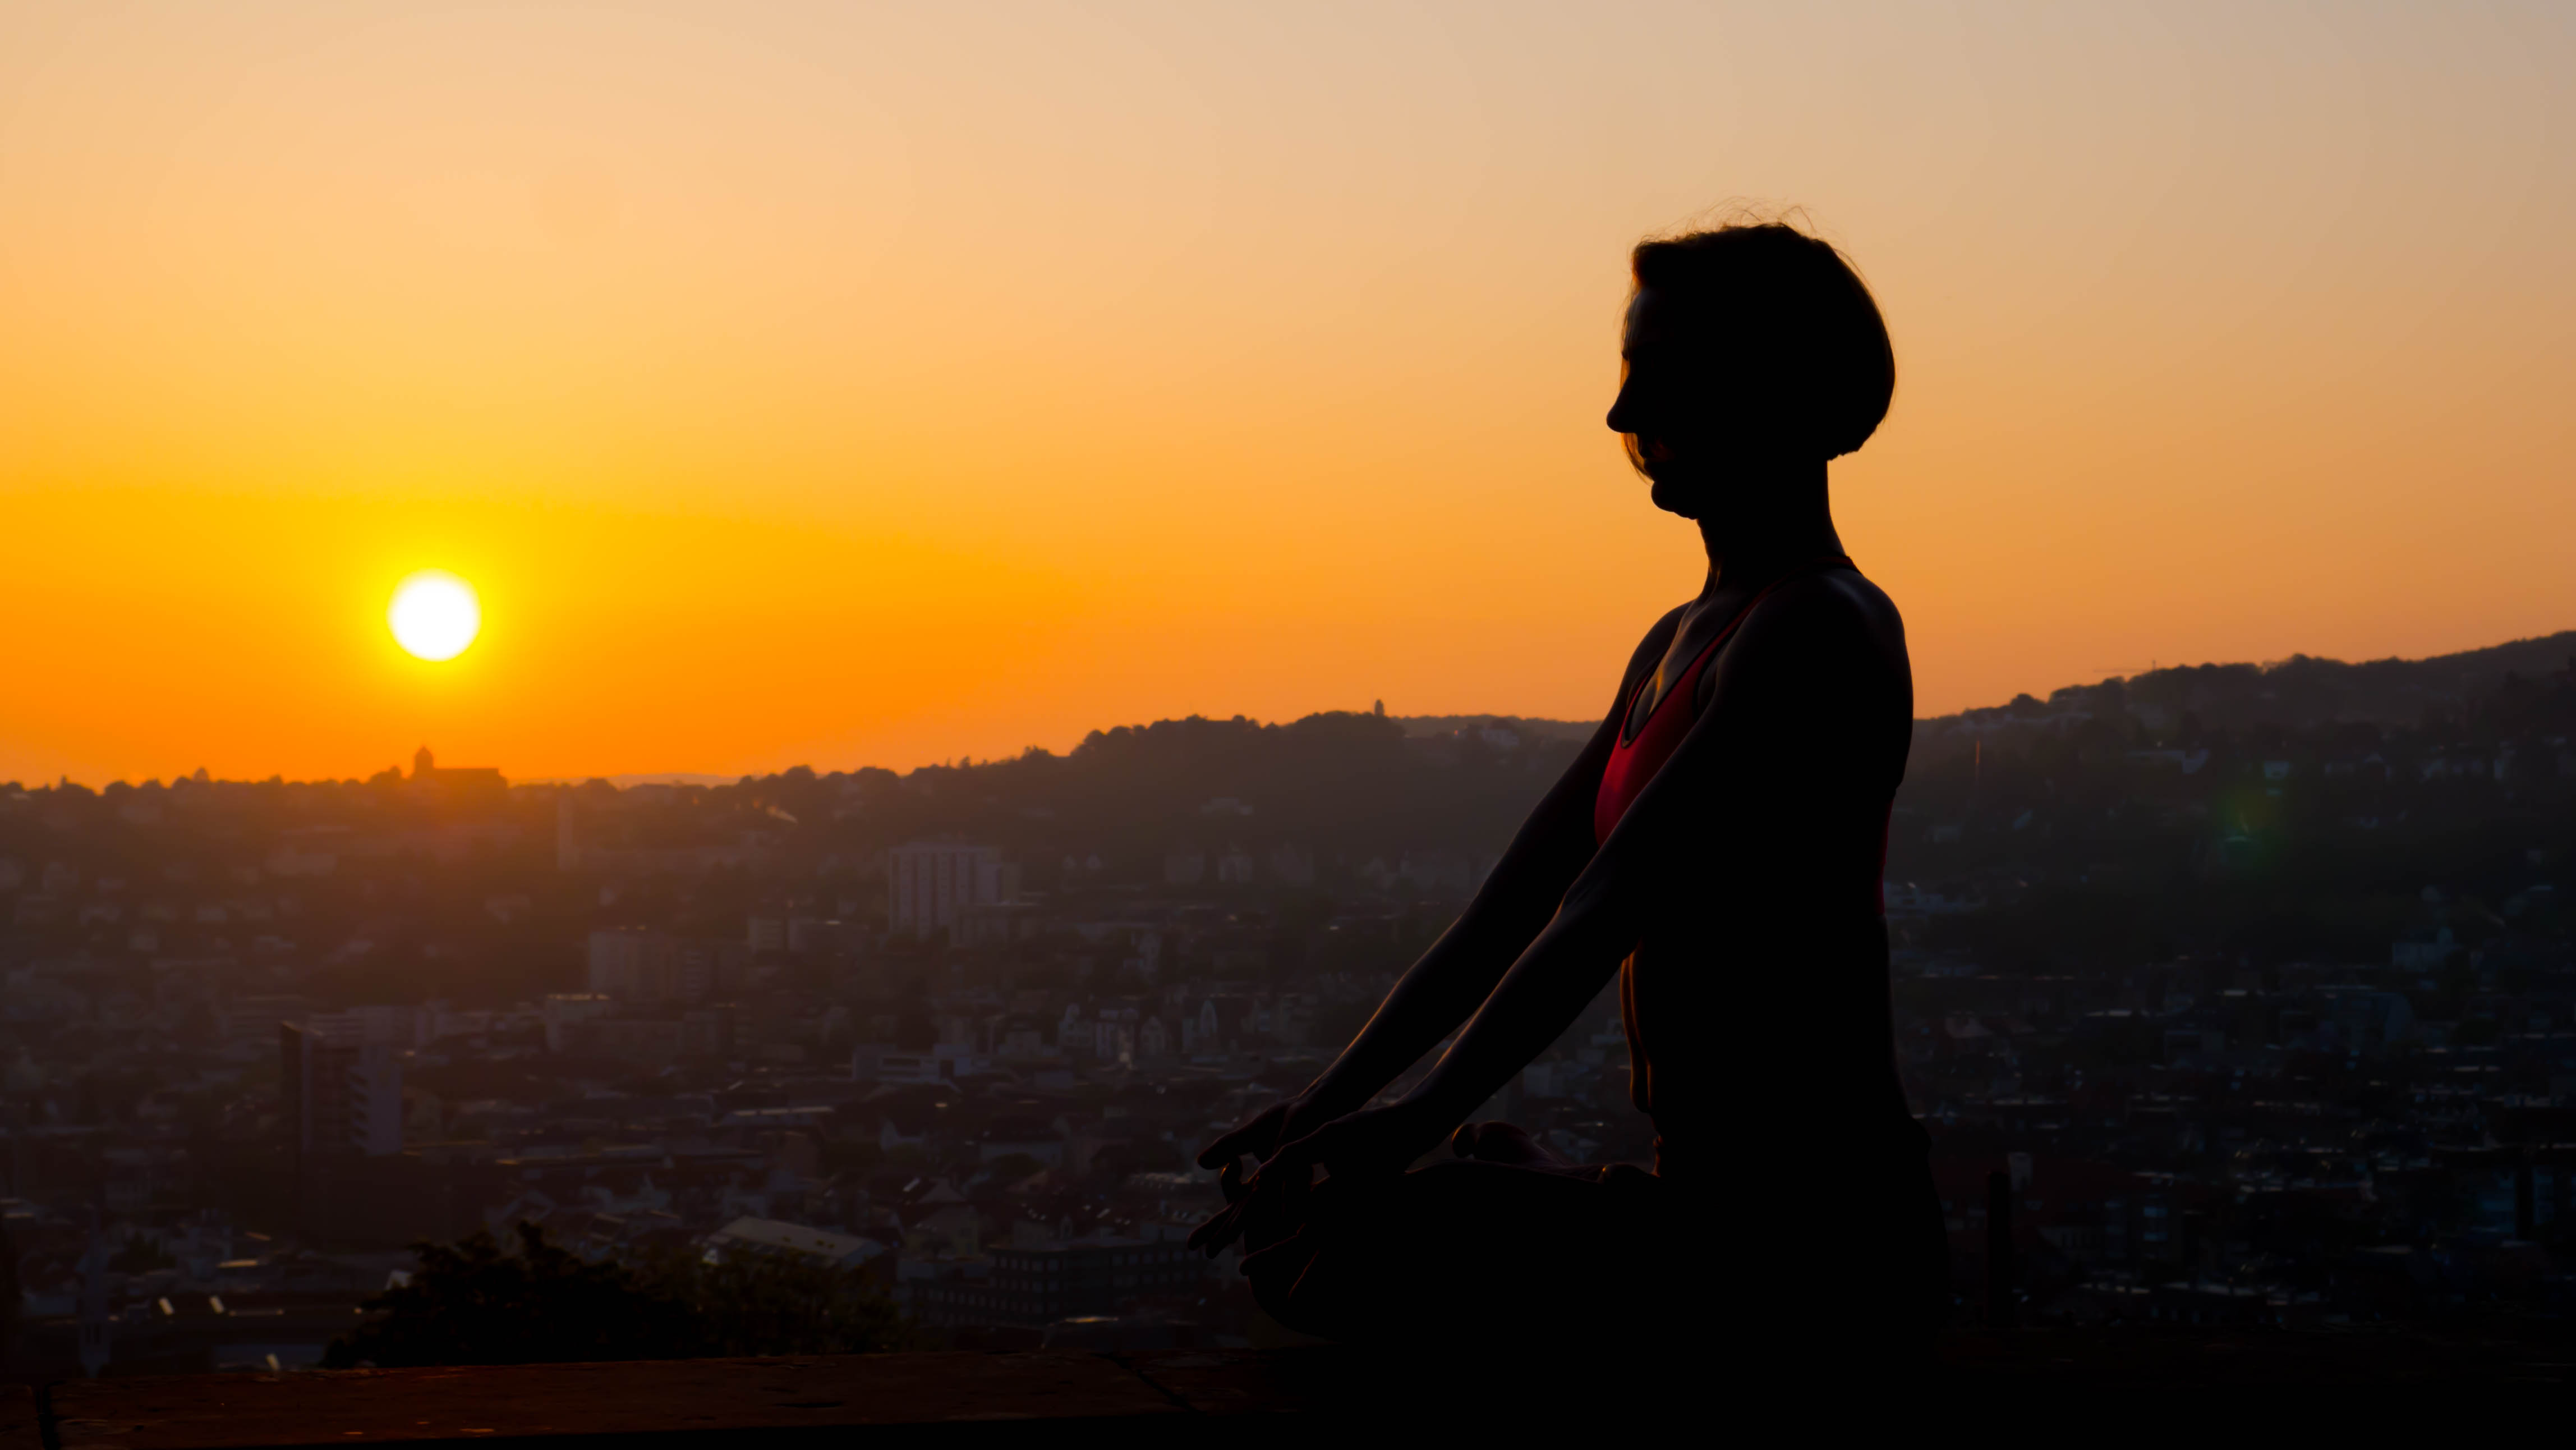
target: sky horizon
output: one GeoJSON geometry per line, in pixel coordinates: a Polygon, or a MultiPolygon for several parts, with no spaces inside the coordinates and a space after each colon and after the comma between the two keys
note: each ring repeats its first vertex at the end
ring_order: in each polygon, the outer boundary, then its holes
{"type": "MultiPolygon", "coordinates": [[[[734,773],[680,769],[648,769],[587,773],[561,773],[522,777],[498,762],[458,759],[436,749],[433,742],[423,742],[414,749],[430,749],[440,768],[483,767],[497,769],[513,786],[574,784],[603,779],[616,783],[732,784],[804,765],[820,775],[847,774],[874,767],[905,775],[915,770],[987,763],[1016,753],[979,756],[961,753],[899,763],[884,761],[797,761],[763,771],[734,773]]],[[[1467,710],[1417,713],[1387,712],[1391,719],[1495,718],[1535,720],[1561,724],[1582,724],[1591,722],[1524,712],[1467,710]]],[[[1264,725],[1286,724],[1310,715],[1338,712],[1369,714],[1378,701],[1357,707],[1334,705],[1277,717],[1247,716],[1245,712],[1197,712],[1206,719],[1229,719],[1242,716],[1264,725]]],[[[1058,755],[1067,754],[1093,731],[1150,725],[1158,721],[1141,719],[1102,722],[1068,743],[1034,745],[1058,755]]],[[[168,778],[100,780],[61,780],[96,790],[111,784],[138,786],[148,783],[170,784],[194,772],[175,772],[168,778]]],[[[2289,659],[2285,657],[2261,661],[2177,661],[2156,663],[2155,668],[2200,668],[2215,665],[2255,664],[2268,668],[2289,659]]],[[[362,780],[387,768],[411,775],[414,760],[409,753],[376,770],[355,775],[315,777],[328,781],[362,780]]],[[[1973,703],[1933,715],[1917,714],[1918,723],[2011,703],[2009,697],[1973,703]]],[[[2088,687],[2106,682],[2106,677],[2020,692],[2045,701],[2058,689],[2088,687]]],[[[2323,657],[2330,663],[2378,663],[2394,657],[2413,663],[2434,656],[2380,657],[2346,660],[2323,657]]],[[[12,781],[0,776],[0,785],[14,784],[23,789],[39,789],[61,782],[41,780],[12,781]]],[[[267,776],[229,777],[209,771],[210,780],[260,782],[282,774],[273,771],[267,776]]],[[[2470,647],[2470,651],[2551,637],[2540,634],[2470,647]]],[[[307,783],[290,775],[288,783],[307,783]]]]}
{"type": "Polygon", "coordinates": [[[1199,713],[1287,720],[1320,708],[1596,718],[1643,629],[1698,585],[1692,531],[1652,511],[1606,429],[1628,245],[1735,199],[1801,214],[1854,257],[1890,319],[1900,376],[1888,424],[1833,475],[1850,552],[1905,610],[1924,717],[2185,660],[2425,657],[2573,628],[2576,278],[2576,10],[2539,4],[2351,11],[2275,5],[1901,7],[1712,5],[1033,6],[241,4],[212,9],[20,0],[0,6],[0,607],[17,626],[0,695],[0,779],[364,778],[428,741],[443,759],[530,778],[823,769],[1069,749],[1089,729],[1199,713]],[[424,568],[472,581],[483,632],[451,661],[413,659],[386,629],[394,584],[424,568]]]}

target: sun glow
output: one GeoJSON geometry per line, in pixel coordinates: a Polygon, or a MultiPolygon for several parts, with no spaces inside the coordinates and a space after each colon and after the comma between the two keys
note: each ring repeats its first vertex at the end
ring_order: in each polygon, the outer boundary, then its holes
{"type": "Polygon", "coordinates": [[[388,623],[397,642],[411,655],[427,661],[446,661],[462,653],[478,635],[481,621],[479,602],[473,587],[466,580],[442,570],[426,570],[408,576],[396,587],[388,611],[388,623]]]}

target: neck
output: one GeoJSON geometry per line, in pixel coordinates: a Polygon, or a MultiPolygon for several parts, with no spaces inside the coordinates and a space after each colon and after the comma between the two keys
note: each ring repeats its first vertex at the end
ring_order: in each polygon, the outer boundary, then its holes
{"type": "Polygon", "coordinates": [[[1817,559],[1845,553],[1831,515],[1823,460],[1760,471],[1743,478],[1739,496],[1760,501],[1706,516],[1698,521],[1709,564],[1704,594],[1735,585],[1756,587],[1782,572],[1817,559]]]}

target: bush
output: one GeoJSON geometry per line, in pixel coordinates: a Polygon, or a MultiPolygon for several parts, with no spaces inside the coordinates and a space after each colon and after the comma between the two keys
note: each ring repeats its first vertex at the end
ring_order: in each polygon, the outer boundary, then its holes
{"type": "Polygon", "coordinates": [[[328,1348],[325,1367],[546,1363],[773,1354],[850,1353],[911,1347],[918,1337],[889,1299],[863,1274],[790,1258],[729,1255],[715,1262],[675,1251],[635,1265],[590,1262],[547,1241],[541,1227],[522,1222],[515,1250],[506,1250],[487,1232],[451,1245],[416,1244],[420,1265],[407,1282],[365,1302],[372,1317],[328,1348]]]}

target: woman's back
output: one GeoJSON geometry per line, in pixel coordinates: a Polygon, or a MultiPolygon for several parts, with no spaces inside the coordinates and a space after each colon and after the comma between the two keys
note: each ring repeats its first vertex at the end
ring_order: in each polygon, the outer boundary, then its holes
{"type": "Polygon", "coordinates": [[[1911,1126],[1895,1076],[1881,891],[1886,834],[1910,739],[1910,679],[1895,607],[1842,557],[1815,561],[1743,607],[1736,623],[1714,639],[1612,757],[1595,822],[1602,836],[1642,789],[1660,742],[1726,710],[1735,767],[1707,779],[1706,830],[1685,836],[1670,898],[1623,967],[1622,999],[1631,1045],[1633,1101],[1656,1119],[1667,1165],[1704,1174],[1718,1143],[1764,1143],[1766,1153],[1811,1157],[1911,1126]],[[1801,691],[1729,689],[1736,650],[1800,658],[1801,691]]]}

